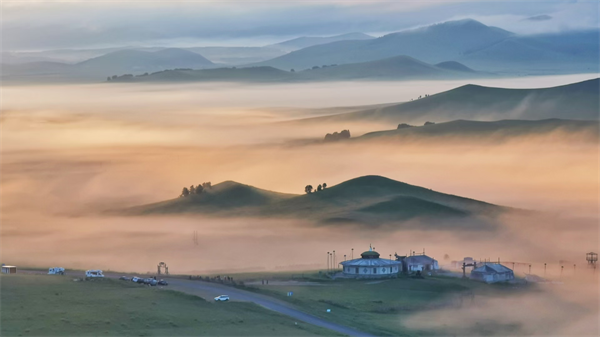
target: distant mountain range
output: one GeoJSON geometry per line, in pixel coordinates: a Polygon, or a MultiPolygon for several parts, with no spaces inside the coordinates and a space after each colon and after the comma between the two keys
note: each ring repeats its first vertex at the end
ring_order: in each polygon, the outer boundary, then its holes
{"type": "MultiPolygon", "coordinates": [[[[420,78],[448,78],[441,70],[463,73],[463,78],[472,68],[484,73],[500,73],[510,75],[555,74],[600,72],[600,29],[581,31],[567,31],[558,33],[522,36],[469,19],[446,22],[390,34],[377,38],[361,33],[351,33],[328,37],[302,37],[262,47],[213,47],[167,48],[155,47],[124,49],[112,48],[92,50],[63,50],[40,52],[3,53],[2,76],[3,81],[97,81],[108,76],[127,74],[138,75],[170,69],[182,68],[195,70],[218,67],[223,64],[234,65],[238,67],[271,67],[286,71],[294,69],[296,73],[317,67],[355,65],[347,68],[320,70],[310,74],[304,72],[303,79],[324,80],[327,75],[332,79],[403,79],[409,77],[420,78]],[[414,59],[412,68],[391,64],[398,61],[400,57],[414,59]],[[436,68],[427,70],[423,66],[417,69],[416,61],[436,68]],[[85,56],[93,58],[76,62],[85,56]],[[22,60],[35,61],[26,63],[22,60]]],[[[207,80],[207,76],[201,75],[202,80],[207,80]]],[[[176,78],[172,73],[169,78],[176,78]]]]}
{"type": "Polygon", "coordinates": [[[169,81],[173,82],[206,81],[271,82],[320,81],[367,80],[399,80],[422,79],[448,79],[481,77],[486,76],[490,77],[495,75],[476,71],[456,62],[446,62],[436,65],[428,64],[407,56],[398,56],[382,60],[354,64],[336,65],[328,65],[298,72],[293,71],[289,72],[270,67],[223,68],[199,70],[184,69],[168,70],[151,74],[147,76],[127,76],[113,79],[114,82],[138,82],[169,81]]]}
{"type": "Polygon", "coordinates": [[[215,216],[240,216],[294,218],[332,224],[355,224],[368,226],[401,224],[406,221],[420,219],[437,220],[423,225],[433,228],[443,227],[451,223],[454,228],[491,229],[493,217],[510,210],[509,208],[448,194],[443,193],[378,176],[365,176],[349,180],[321,191],[300,195],[286,194],[269,191],[231,181],[224,182],[216,185],[202,194],[177,198],[157,203],[139,206],[119,211],[131,215],[184,214],[194,213],[215,216]],[[481,221],[485,218],[491,221],[481,221]]]}
{"type": "Polygon", "coordinates": [[[520,36],[502,29],[485,25],[475,20],[467,19],[456,21],[450,21],[416,29],[389,34],[376,39],[343,41],[307,47],[273,59],[250,65],[251,66],[270,66],[285,70],[294,69],[305,69],[326,64],[341,64],[367,62],[402,55],[406,55],[430,63],[436,63],[448,61],[458,61],[470,67],[494,71],[550,73],[571,72],[598,72],[598,67],[600,30],[584,31],[573,31],[561,33],[526,36],[520,36]]]}
{"type": "Polygon", "coordinates": [[[600,78],[556,87],[535,89],[512,89],[496,88],[473,85],[467,85],[416,100],[402,103],[386,105],[382,107],[369,107],[361,110],[357,107],[353,112],[305,119],[294,121],[296,123],[312,123],[358,121],[378,121],[392,124],[405,123],[421,124],[427,121],[445,122],[460,119],[485,120],[518,119],[545,119],[552,118],[582,120],[598,120],[600,108],[600,78]]]}
{"type": "Polygon", "coordinates": [[[391,130],[372,132],[350,139],[354,142],[377,140],[408,142],[423,142],[427,141],[438,142],[477,142],[478,144],[491,142],[496,144],[516,138],[525,136],[530,140],[535,137],[542,137],[546,140],[553,137],[562,142],[569,140],[576,140],[595,144],[600,141],[600,123],[595,121],[554,119],[546,119],[542,120],[515,120],[483,121],[461,120],[417,126],[407,126],[391,130]]]}

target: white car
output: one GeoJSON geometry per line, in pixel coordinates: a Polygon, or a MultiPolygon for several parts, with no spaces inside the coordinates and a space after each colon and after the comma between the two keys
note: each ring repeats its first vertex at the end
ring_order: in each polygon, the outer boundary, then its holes
{"type": "Polygon", "coordinates": [[[229,296],[227,295],[222,295],[215,297],[214,300],[217,301],[227,301],[229,300],[229,296]]]}
{"type": "Polygon", "coordinates": [[[87,270],[86,273],[86,277],[95,278],[103,278],[104,276],[102,270],[87,270]]]}
{"type": "Polygon", "coordinates": [[[51,275],[64,275],[65,273],[65,269],[61,267],[52,267],[54,268],[49,268],[49,270],[48,274],[51,275]]]}

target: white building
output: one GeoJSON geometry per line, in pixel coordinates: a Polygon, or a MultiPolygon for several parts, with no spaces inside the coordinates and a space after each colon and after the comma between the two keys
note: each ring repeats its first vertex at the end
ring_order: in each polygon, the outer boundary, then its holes
{"type": "Polygon", "coordinates": [[[10,274],[18,272],[17,271],[17,267],[15,266],[2,265],[1,268],[1,272],[6,274],[10,274]]]}
{"type": "Polygon", "coordinates": [[[370,248],[369,251],[366,251],[361,254],[361,258],[342,262],[339,263],[343,266],[343,274],[345,277],[368,278],[372,278],[389,277],[397,275],[402,269],[402,263],[399,261],[384,259],[380,259],[380,254],[370,248]]]}
{"type": "Polygon", "coordinates": [[[487,263],[472,270],[471,273],[470,278],[474,280],[482,281],[487,283],[504,282],[509,281],[514,279],[514,272],[509,268],[501,264],[495,263],[487,263]]]}
{"type": "Polygon", "coordinates": [[[426,255],[422,254],[420,255],[400,256],[396,255],[397,261],[402,263],[403,268],[406,272],[427,271],[432,271],[440,269],[438,261],[426,255]]]}

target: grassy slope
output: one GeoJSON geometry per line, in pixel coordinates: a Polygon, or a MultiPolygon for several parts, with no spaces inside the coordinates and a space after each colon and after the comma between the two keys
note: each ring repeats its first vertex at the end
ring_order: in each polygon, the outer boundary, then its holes
{"type": "Polygon", "coordinates": [[[194,335],[205,336],[283,336],[328,335],[334,334],[327,330],[301,323],[295,326],[293,320],[250,303],[235,302],[223,303],[209,303],[200,298],[173,291],[150,288],[128,282],[107,279],[84,282],[73,282],[69,276],[17,275],[1,276],[1,296],[2,310],[0,335],[5,336],[78,336],[89,335],[126,336],[190,336],[194,335]]]}
{"type": "MultiPolygon", "coordinates": [[[[421,280],[404,277],[377,283],[367,280],[353,280],[323,281],[323,286],[278,285],[256,286],[258,292],[270,295],[292,303],[305,311],[329,320],[378,335],[396,336],[400,335],[411,336],[448,334],[448,331],[418,331],[410,330],[403,326],[403,321],[412,314],[425,310],[440,308],[458,308],[462,297],[465,305],[471,301],[471,293],[475,293],[475,302],[481,296],[500,296],[515,292],[515,290],[504,285],[488,285],[468,280],[444,277],[427,277],[421,280]],[[292,297],[286,296],[289,291],[294,292],[292,297]],[[330,314],[325,311],[331,309],[330,314]]],[[[499,326],[498,329],[506,329],[505,333],[510,335],[512,326],[499,326]]]]}
{"type": "Polygon", "coordinates": [[[547,134],[558,131],[570,134],[579,134],[582,139],[597,141],[600,130],[600,126],[597,121],[567,120],[558,119],[534,120],[505,120],[489,122],[483,121],[477,121],[459,120],[432,125],[373,132],[351,139],[355,141],[374,139],[391,138],[401,140],[415,140],[434,139],[441,136],[446,140],[450,138],[467,141],[473,141],[473,137],[477,137],[479,141],[497,141],[506,138],[522,136],[533,136],[547,134]]]}
{"type": "Polygon", "coordinates": [[[396,124],[416,120],[448,121],[459,119],[501,119],[507,117],[529,119],[559,118],[566,119],[597,120],[600,107],[600,79],[593,79],[585,81],[556,87],[535,89],[510,89],[486,87],[475,85],[466,85],[421,99],[374,109],[370,109],[344,114],[306,119],[301,121],[307,123],[314,123],[348,121],[384,121],[396,124]]]}

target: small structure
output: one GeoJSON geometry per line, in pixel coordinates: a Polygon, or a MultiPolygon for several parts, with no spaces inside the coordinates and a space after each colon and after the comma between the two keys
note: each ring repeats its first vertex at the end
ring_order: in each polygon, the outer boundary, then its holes
{"type": "Polygon", "coordinates": [[[161,275],[161,268],[164,268],[164,273],[165,275],[169,275],[168,267],[165,262],[160,262],[157,266],[157,274],[160,275],[161,275]]]}
{"type": "Polygon", "coordinates": [[[15,266],[2,265],[1,268],[1,272],[7,274],[13,274],[17,273],[17,267],[15,266]]]}
{"type": "Polygon", "coordinates": [[[379,278],[396,276],[402,269],[402,264],[400,261],[396,261],[389,259],[381,259],[379,253],[375,251],[370,246],[369,250],[362,253],[360,258],[342,262],[339,263],[343,266],[343,277],[364,278],[379,278]]]}
{"type": "Polygon", "coordinates": [[[495,263],[485,263],[485,264],[472,270],[470,276],[471,279],[480,281],[488,283],[503,282],[509,281],[514,279],[514,272],[509,268],[501,264],[495,263]]]}
{"type": "Polygon", "coordinates": [[[438,261],[424,254],[417,255],[413,251],[411,256],[400,256],[395,253],[396,260],[402,263],[403,270],[406,272],[412,272],[421,271],[419,272],[428,271],[432,271],[440,269],[438,261]]]}
{"type": "Polygon", "coordinates": [[[593,252],[590,252],[586,254],[586,261],[588,262],[588,266],[593,268],[595,269],[597,261],[598,261],[598,254],[593,252]]]}

